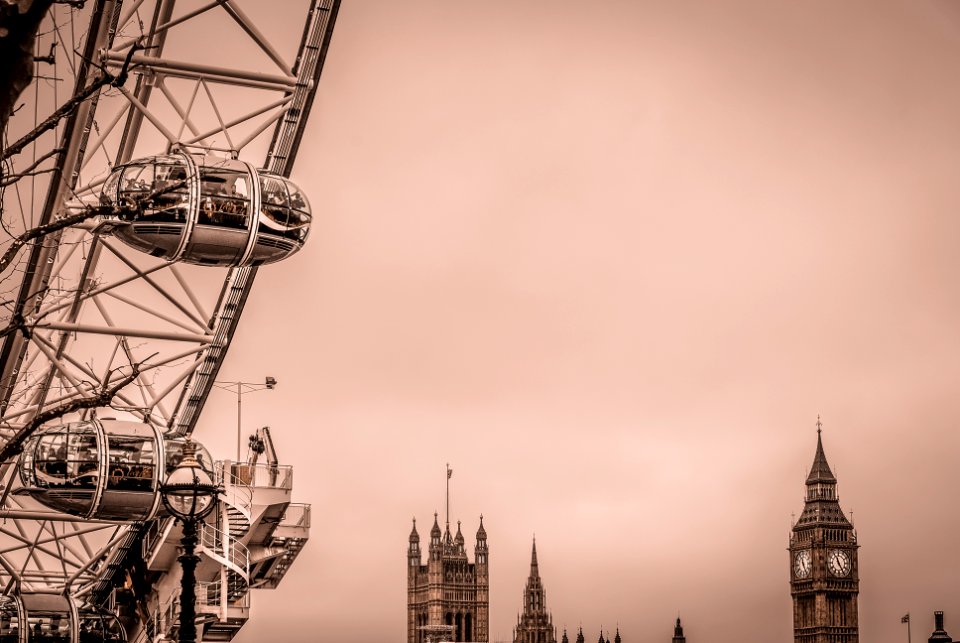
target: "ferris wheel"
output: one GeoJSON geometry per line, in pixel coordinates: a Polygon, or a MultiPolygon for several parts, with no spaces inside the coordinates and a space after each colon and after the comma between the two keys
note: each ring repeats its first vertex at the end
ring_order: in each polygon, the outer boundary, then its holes
{"type": "Polygon", "coordinates": [[[339,0],[292,0],[280,10],[244,0],[89,0],[53,6],[38,35],[36,76],[8,128],[6,144],[34,137],[4,161],[2,222],[8,239],[29,230],[52,230],[24,247],[0,276],[3,333],[0,358],[0,643],[38,641],[173,641],[179,609],[177,551],[181,529],[160,503],[160,485],[187,452],[219,483],[219,504],[199,533],[198,630],[204,640],[230,640],[249,616],[251,588],[277,586],[309,535],[309,506],[291,503],[292,472],[269,457],[266,463],[217,461],[191,438],[225,356],[260,266],[280,261],[297,252],[308,239],[313,213],[306,193],[289,178],[309,115],[339,7],[339,0]],[[85,96],[48,130],[41,124],[46,115],[78,96],[85,96]]]}

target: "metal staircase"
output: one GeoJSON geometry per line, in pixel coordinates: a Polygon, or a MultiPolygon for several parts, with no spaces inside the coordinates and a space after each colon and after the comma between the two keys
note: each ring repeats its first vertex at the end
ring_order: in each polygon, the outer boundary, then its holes
{"type": "MultiPolygon", "coordinates": [[[[197,625],[203,641],[230,641],[249,618],[251,588],[276,588],[308,540],[310,525],[310,505],[290,502],[292,487],[292,471],[289,467],[272,464],[238,464],[229,461],[216,463],[216,479],[223,489],[219,497],[219,508],[198,531],[197,553],[201,559],[197,568],[197,625]]],[[[179,568],[176,559],[179,550],[180,528],[171,519],[161,519],[145,531],[143,542],[143,557],[150,571],[173,572],[179,568]]],[[[157,593],[163,597],[160,605],[152,609],[150,623],[138,632],[137,641],[156,643],[173,639],[179,614],[178,574],[165,574],[169,589],[157,593]]]]}

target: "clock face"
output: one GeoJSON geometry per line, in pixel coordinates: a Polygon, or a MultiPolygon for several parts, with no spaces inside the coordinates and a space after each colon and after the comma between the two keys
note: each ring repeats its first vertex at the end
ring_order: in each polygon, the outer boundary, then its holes
{"type": "Polygon", "coordinates": [[[812,570],[812,565],[811,550],[801,550],[795,555],[794,568],[795,578],[802,579],[808,578],[811,574],[812,570]]]}
{"type": "Polygon", "coordinates": [[[847,553],[840,550],[832,550],[828,553],[827,560],[827,566],[829,571],[835,576],[840,577],[844,577],[848,576],[851,570],[851,562],[847,553]]]}

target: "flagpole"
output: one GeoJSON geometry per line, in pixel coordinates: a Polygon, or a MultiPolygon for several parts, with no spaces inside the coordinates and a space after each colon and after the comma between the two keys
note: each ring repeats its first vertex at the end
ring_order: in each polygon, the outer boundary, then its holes
{"type": "Polygon", "coordinates": [[[445,521],[446,523],[447,531],[449,531],[449,482],[452,472],[450,468],[449,463],[447,463],[446,468],[447,468],[446,483],[446,517],[445,521]]]}

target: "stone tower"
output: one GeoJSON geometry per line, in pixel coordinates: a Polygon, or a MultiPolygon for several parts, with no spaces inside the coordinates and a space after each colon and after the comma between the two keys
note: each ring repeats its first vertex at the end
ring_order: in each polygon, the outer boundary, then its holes
{"type": "Polygon", "coordinates": [[[451,535],[448,523],[443,534],[436,519],[431,530],[427,564],[423,565],[415,518],[409,539],[408,560],[408,643],[433,643],[439,641],[488,642],[489,622],[489,589],[487,537],[481,515],[479,528],[476,534],[475,563],[469,562],[459,521],[456,536],[451,535]]]}
{"type": "Polygon", "coordinates": [[[822,444],[821,424],[818,418],[818,438],[815,458],[806,482],[806,496],[804,510],[793,527],[789,543],[791,593],[793,600],[794,643],[858,643],[858,600],[859,578],[856,532],[841,510],[836,490],[837,481],[828,464],[822,444]]]}
{"type": "Polygon", "coordinates": [[[545,607],[545,593],[539,573],[536,545],[534,538],[532,549],[531,564],[530,571],[524,592],[524,604],[523,611],[518,617],[518,622],[514,630],[513,643],[556,643],[556,632],[552,622],[552,617],[545,607]]]}
{"type": "Polygon", "coordinates": [[[680,617],[678,616],[676,620],[674,635],[671,643],[687,643],[684,635],[680,617]]]}

